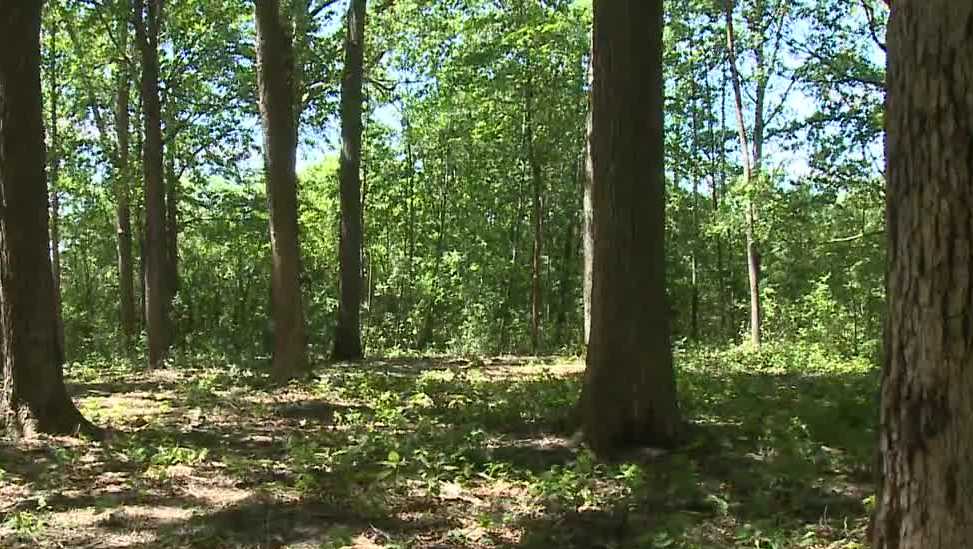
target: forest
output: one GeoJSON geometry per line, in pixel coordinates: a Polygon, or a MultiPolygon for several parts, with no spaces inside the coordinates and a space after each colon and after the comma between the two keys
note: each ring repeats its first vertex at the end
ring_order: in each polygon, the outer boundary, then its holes
{"type": "Polygon", "coordinates": [[[956,0],[0,0],[0,548],[546,548],[965,549],[973,544],[973,172],[973,2],[956,0]]]}

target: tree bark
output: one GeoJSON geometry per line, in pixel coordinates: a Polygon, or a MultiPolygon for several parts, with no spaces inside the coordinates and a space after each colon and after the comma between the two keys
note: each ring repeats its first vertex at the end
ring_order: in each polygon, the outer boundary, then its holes
{"type": "MultiPolygon", "coordinates": [[[[591,148],[592,130],[592,110],[591,97],[589,92],[589,104],[585,130],[585,140],[583,156],[582,201],[583,199],[582,216],[583,288],[583,306],[584,326],[583,341],[586,349],[589,343],[591,323],[591,298],[593,267],[594,241],[594,219],[591,187],[593,175],[592,170],[591,148]]],[[[593,86],[593,69],[589,58],[588,76],[590,90],[593,86]]]]}
{"type": "MultiPolygon", "coordinates": [[[[749,149],[749,141],[745,124],[740,76],[738,71],[733,22],[733,0],[724,0],[727,40],[727,52],[735,103],[738,131],[744,174],[744,187],[748,189],[754,178],[749,149]]],[[[755,209],[752,199],[747,199],[746,228],[747,262],[750,293],[750,305],[751,343],[756,348],[760,348],[761,340],[762,314],[760,296],[760,259],[755,232],[755,209]]],[[[758,112],[755,118],[761,118],[762,114],[758,112]]]]}
{"type": "Polygon", "coordinates": [[[345,58],[341,90],[341,103],[342,147],[339,168],[341,222],[339,247],[340,279],[340,295],[333,358],[337,360],[357,360],[363,357],[361,340],[360,313],[362,286],[361,152],[363,127],[362,122],[363,83],[364,75],[364,40],[366,9],[366,0],[350,0],[346,19],[345,58]]]}
{"type": "MultiPolygon", "coordinates": [[[[541,166],[537,157],[535,124],[534,119],[534,90],[532,75],[528,74],[528,81],[525,90],[525,122],[527,154],[527,158],[531,176],[533,242],[531,263],[532,267],[531,300],[531,352],[536,355],[539,351],[541,332],[542,284],[543,223],[544,210],[543,203],[544,187],[541,166]]],[[[529,61],[527,68],[529,74],[531,67],[529,61]]]]}
{"type": "Polygon", "coordinates": [[[888,306],[881,398],[880,443],[882,475],[873,538],[875,549],[957,549],[969,547],[973,536],[973,470],[969,463],[973,452],[971,395],[973,391],[973,138],[973,56],[973,3],[944,0],[899,0],[893,4],[888,32],[887,161],[888,306]]]}
{"type": "MultiPolygon", "coordinates": [[[[125,349],[131,349],[137,330],[131,214],[129,150],[130,124],[129,106],[130,102],[130,69],[126,61],[119,61],[117,65],[115,116],[116,153],[115,165],[116,231],[117,265],[119,280],[120,320],[125,349]]],[[[119,55],[125,55],[128,50],[129,25],[126,16],[120,16],[118,23],[118,33],[119,55]]]]}
{"type": "Polygon", "coordinates": [[[294,86],[295,57],[289,19],[281,10],[280,0],[257,0],[255,4],[259,94],[264,136],[264,153],[267,193],[269,203],[272,264],[272,305],[275,343],[273,359],[273,375],[280,380],[289,379],[307,370],[309,366],[306,347],[306,331],[299,277],[300,262],[297,201],[296,157],[298,130],[294,86]]]}
{"type": "Polygon", "coordinates": [[[146,229],[145,234],[145,312],[148,336],[148,360],[150,368],[162,366],[169,349],[168,290],[166,286],[167,271],[165,199],[163,149],[159,87],[159,67],[158,40],[163,11],[163,0],[135,0],[135,21],[142,61],[142,72],[141,83],[145,139],[143,155],[145,194],[146,229]]]}
{"type": "Polygon", "coordinates": [[[52,15],[51,21],[50,44],[49,52],[50,56],[49,74],[50,84],[50,145],[47,150],[50,167],[50,249],[54,289],[57,324],[56,331],[58,346],[65,351],[65,332],[61,302],[62,291],[61,287],[60,218],[59,171],[61,156],[61,151],[58,133],[58,123],[60,91],[58,80],[57,47],[58,19],[57,15],[52,15]]]}
{"type": "MultiPolygon", "coordinates": [[[[698,168],[699,134],[696,72],[694,63],[690,66],[691,106],[691,143],[689,176],[692,182],[692,209],[691,213],[692,233],[690,270],[691,272],[690,337],[692,341],[699,342],[699,316],[700,302],[698,277],[699,265],[699,181],[701,174],[698,168]]],[[[690,44],[691,50],[695,51],[695,41],[691,39],[690,44]]]]}
{"type": "Polygon", "coordinates": [[[0,2],[0,192],[3,200],[0,206],[0,356],[3,366],[3,386],[0,395],[0,410],[6,430],[18,436],[28,436],[40,432],[56,434],[83,433],[97,438],[102,433],[84,419],[69,397],[63,382],[63,352],[57,336],[57,310],[49,246],[49,200],[45,175],[44,139],[40,71],[40,34],[42,1],[0,2]]]}
{"type": "Polygon", "coordinates": [[[165,247],[166,269],[165,277],[166,299],[166,304],[170,312],[169,327],[170,344],[177,344],[182,328],[179,324],[179,320],[175,315],[174,305],[176,297],[180,290],[178,241],[179,231],[180,174],[176,170],[176,150],[177,144],[176,135],[172,135],[172,140],[165,140],[165,152],[168,157],[164,164],[165,199],[166,239],[165,247]]]}
{"type": "Polygon", "coordinates": [[[662,56],[663,0],[595,0],[594,7],[591,155],[594,244],[591,301],[591,329],[581,407],[584,434],[594,452],[606,456],[621,448],[643,445],[666,446],[676,442],[679,420],[670,338],[669,311],[666,296],[664,138],[662,56]]]}

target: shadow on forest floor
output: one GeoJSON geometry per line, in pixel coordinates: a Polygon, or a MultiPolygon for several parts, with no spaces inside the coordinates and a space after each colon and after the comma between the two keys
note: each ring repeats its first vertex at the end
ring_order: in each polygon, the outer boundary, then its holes
{"type": "Polygon", "coordinates": [[[275,389],[260,374],[213,365],[150,371],[71,371],[73,396],[88,417],[115,430],[109,444],[94,444],[68,438],[24,442],[0,441],[0,546],[149,548],[160,547],[410,547],[414,548],[493,547],[844,547],[863,542],[871,480],[875,376],[863,362],[817,362],[781,367],[763,357],[735,352],[683,352],[679,357],[680,398],[687,421],[685,446],[664,455],[643,448],[614,463],[600,463],[573,440],[572,408],[579,392],[581,364],[571,359],[453,359],[375,360],[357,366],[333,365],[318,368],[312,378],[275,389]]]}

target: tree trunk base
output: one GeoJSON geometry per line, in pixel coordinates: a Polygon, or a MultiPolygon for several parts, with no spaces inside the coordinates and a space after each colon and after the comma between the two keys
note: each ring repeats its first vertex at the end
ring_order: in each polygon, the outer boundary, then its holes
{"type": "Polygon", "coordinates": [[[6,433],[16,439],[31,439],[41,434],[54,435],[79,436],[97,441],[102,441],[108,438],[108,431],[95,425],[85,418],[65,393],[46,406],[38,407],[22,402],[11,405],[9,400],[3,407],[2,425],[6,433]]]}

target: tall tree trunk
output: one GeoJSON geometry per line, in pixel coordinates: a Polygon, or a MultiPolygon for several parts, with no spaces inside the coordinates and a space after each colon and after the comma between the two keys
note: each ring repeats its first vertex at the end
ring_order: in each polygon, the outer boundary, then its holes
{"type": "Polygon", "coordinates": [[[270,215],[270,227],[272,262],[272,283],[271,288],[275,343],[273,361],[274,376],[282,380],[291,378],[308,369],[305,326],[299,277],[300,262],[297,201],[296,153],[298,132],[294,86],[295,59],[289,17],[281,11],[280,0],[257,0],[255,8],[260,108],[263,123],[265,172],[270,215]]]}
{"type": "Polygon", "coordinates": [[[882,475],[873,539],[875,549],[959,549],[969,547],[973,536],[973,467],[969,466],[973,451],[971,394],[973,389],[973,193],[973,105],[970,94],[973,78],[973,4],[963,1],[935,0],[897,0],[893,5],[888,31],[887,163],[888,305],[881,400],[880,441],[882,475]]]}
{"type": "Polygon", "coordinates": [[[530,171],[532,194],[532,211],[533,243],[531,263],[532,267],[531,300],[531,352],[536,355],[539,351],[541,332],[542,284],[543,222],[544,211],[543,204],[544,187],[541,166],[537,157],[536,132],[534,119],[535,95],[532,70],[528,51],[528,60],[527,64],[528,78],[525,88],[525,139],[527,151],[527,161],[530,171]]]}
{"type": "MultiPolygon", "coordinates": [[[[744,112],[740,77],[737,67],[737,58],[735,44],[735,35],[733,23],[733,0],[724,0],[727,40],[727,52],[734,96],[739,138],[744,172],[744,186],[748,188],[754,179],[753,166],[751,162],[744,112]]],[[[746,227],[747,259],[750,300],[751,343],[758,349],[761,344],[761,324],[762,314],[760,296],[760,259],[755,232],[755,207],[751,198],[747,200],[746,227]]],[[[755,118],[762,118],[759,112],[755,118]]]]}
{"type": "Polygon", "coordinates": [[[45,170],[42,93],[40,78],[40,36],[42,1],[0,2],[0,197],[0,350],[3,370],[0,412],[6,430],[16,435],[29,435],[39,432],[59,434],[81,433],[97,437],[102,433],[84,419],[69,397],[63,382],[63,350],[57,336],[57,310],[49,246],[49,205],[45,170]]]}
{"type": "MultiPolygon", "coordinates": [[[[592,200],[592,181],[593,177],[591,152],[592,130],[592,115],[593,107],[589,93],[589,103],[585,131],[585,140],[583,156],[582,200],[583,200],[582,214],[583,288],[583,312],[584,328],[583,339],[586,349],[589,343],[591,324],[591,299],[593,268],[594,242],[594,216],[592,200]]],[[[589,89],[593,88],[593,68],[589,57],[588,75],[589,89]]]]}
{"type": "MultiPolygon", "coordinates": [[[[171,309],[176,296],[180,289],[178,253],[178,226],[180,191],[180,176],[176,169],[176,136],[173,134],[173,139],[166,142],[166,151],[169,160],[165,164],[166,195],[165,199],[166,209],[166,276],[167,304],[171,309]]],[[[177,340],[180,328],[175,319],[170,319],[170,337],[173,342],[177,340]]]]}
{"type": "MultiPolygon", "coordinates": [[[[696,343],[699,338],[699,310],[700,306],[698,276],[699,263],[699,183],[700,173],[697,162],[699,136],[698,117],[697,90],[695,65],[691,65],[690,75],[691,95],[691,147],[689,175],[692,181],[692,200],[691,221],[692,225],[691,266],[690,339],[696,343]]],[[[691,50],[695,51],[694,40],[690,40],[691,50]]]]}
{"type": "MultiPolygon", "coordinates": [[[[423,322],[418,334],[415,347],[423,351],[432,342],[435,322],[441,271],[446,244],[445,235],[445,230],[448,218],[449,192],[452,164],[448,147],[448,140],[444,139],[442,154],[443,154],[443,174],[438,213],[437,240],[436,240],[432,280],[434,284],[433,293],[429,298],[423,318],[423,322]]],[[[502,320],[500,333],[504,333],[502,320]]]]}
{"type": "Polygon", "coordinates": [[[168,292],[166,286],[167,263],[166,252],[165,201],[161,106],[159,92],[159,69],[158,40],[163,11],[163,0],[136,0],[136,25],[142,61],[142,96],[145,138],[143,157],[145,188],[146,236],[145,265],[145,303],[150,367],[160,367],[168,353],[169,345],[168,292]]]}
{"type": "Polygon", "coordinates": [[[337,360],[356,360],[363,357],[360,328],[360,312],[362,285],[361,157],[362,135],[362,114],[364,67],[364,41],[366,6],[366,0],[351,0],[347,11],[345,45],[345,64],[343,72],[341,91],[341,103],[342,147],[339,168],[341,222],[339,259],[340,267],[340,295],[333,358],[337,360]]]}
{"type": "MultiPolygon", "coordinates": [[[[712,195],[714,214],[719,216],[720,204],[725,191],[727,170],[726,161],[726,143],[725,138],[727,130],[726,125],[726,74],[724,61],[722,73],[719,144],[719,179],[714,175],[713,180],[712,195]]],[[[724,244],[722,236],[718,234],[715,241],[719,298],[720,337],[725,337],[728,332],[728,309],[730,300],[728,298],[728,287],[724,259],[724,244]]]]}
{"type": "Polygon", "coordinates": [[[641,445],[665,446],[676,442],[679,420],[670,338],[669,311],[666,295],[664,142],[662,57],[663,0],[595,0],[594,8],[591,152],[592,172],[591,192],[594,217],[593,271],[591,297],[591,329],[581,406],[584,435],[594,451],[605,456],[620,448],[641,445]]]}
{"type": "MultiPolygon", "coordinates": [[[[130,125],[129,107],[130,101],[130,68],[125,60],[117,63],[115,118],[116,151],[115,166],[116,232],[117,266],[119,279],[120,317],[122,333],[126,350],[130,350],[137,330],[131,214],[129,149],[130,125]]],[[[127,53],[129,31],[128,18],[123,15],[119,17],[117,37],[120,56],[127,53]]]]}
{"type": "MultiPolygon", "coordinates": [[[[50,83],[50,146],[48,150],[48,158],[50,165],[50,244],[53,282],[55,295],[55,303],[57,323],[56,330],[58,346],[65,351],[65,333],[61,300],[62,292],[61,287],[60,212],[59,171],[61,150],[58,133],[58,125],[60,89],[58,83],[57,47],[58,19],[57,14],[52,14],[51,20],[50,45],[49,51],[50,57],[49,75],[50,83]]],[[[56,9],[55,5],[50,9],[56,9]]]]}

